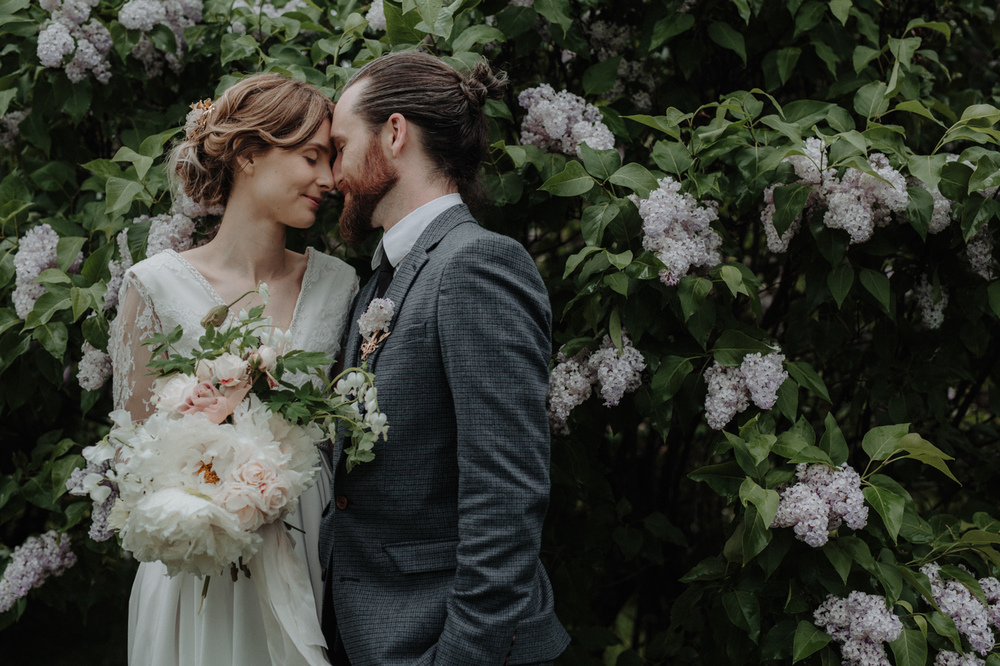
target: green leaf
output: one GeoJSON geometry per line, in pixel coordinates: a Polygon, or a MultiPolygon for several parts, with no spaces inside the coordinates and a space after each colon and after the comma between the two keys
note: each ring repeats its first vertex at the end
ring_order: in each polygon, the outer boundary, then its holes
{"type": "Polygon", "coordinates": [[[997,317],[1000,317],[1000,281],[992,281],[988,288],[988,300],[992,310],[997,317]]]}
{"type": "Polygon", "coordinates": [[[610,177],[609,181],[614,184],[629,188],[641,197],[647,197],[651,191],[659,187],[656,178],[644,167],[636,163],[627,163],[619,169],[610,177]]]}
{"type": "Polygon", "coordinates": [[[915,18],[909,22],[903,32],[905,34],[917,28],[923,28],[937,31],[943,34],[947,40],[950,40],[951,34],[950,26],[946,23],[942,22],[929,22],[919,18],[915,18]]]}
{"type": "Polygon", "coordinates": [[[758,352],[764,355],[774,352],[773,348],[766,343],[753,338],[737,330],[730,329],[725,331],[720,335],[712,349],[714,359],[722,365],[732,367],[740,365],[746,354],[758,352]]]}
{"type": "Polygon", "coordinates": [[[896,105],[893,110],[896,111],[903,111],[915,114],[929,119],[938,124],[942,124],[933,115],[919,100],[907,100],[896,105]]]}
{"type": "Polygon", "coordinates": [[[50,322],[52,321],[40,325],[33,330],[32,336],[57,360],[62,362],[64,357],[68,340],[68,330],[65,324],[61,322],[50,322]]]}
{"type": "Polygon", "coordinates": [[[40,296],[34,305],[33,309],[28,315],[25,321],[25,329],[32,329],[38,326],[46,324],[55,314],[63,310],[72,308],[72,303],[67,292],[52,290],[40,296]]]}
{"type": "Polygon", "coordinates": [[[135,166],[138,179],[140,180],[144,179],[146,174],[153,163],[153,158],[148,156],[142,155],[127,147],[121,147],[112,159],[113,162],[128,162],[135,166]]]}
{"type": "Polygon", "coordinates": [[[108,215],[114,215],[121,212],[127,211],[133,201],[139,193],[143,191],[143,185],[138,182],[121,178],[114,177],[108,179],[106,187],[106,208],[108,215]]]}
{"type": "MultiPolygon", "coordinates": [[[[891,538],[895,544],[903,519],[905,504],[904,498],[886,488],[875,485],[865,486],[863,493],[866,500],[881,517],[891,538]]],[[[881,475],[872,475],[876,478],[881,475]]]]}
{"type": "Polygon", "coordinates": [[[881,116],[888,110],[890,101],[887,98],[888,88],[886,84],[880,81],[876,81],[868,84],[859,89],[855,96],[853,105],[856,112],[860,115],[870,120],[881,116]]]}
{"type": "Polygon", "coordinates": [[[721,277],[729,289],[734,298],[741,294],[750,295],[744,283],[742,272],[734,266],[724,265],[719,268],[721,277]]]}
{"type": "Polygon", "coordinates": [[[829,455],[832,462],[837,465],[847,461],[849,452],[846,440],[833,415],[829,413],[825,416],[824,424],[825,430],[820,442],[819,447],[829,455]]]}
{"type": "Polygon", "coordinates": [[[895,657],[894,662],[896,666],[922,666],[926,663],[928,650],[926,637],[920,630],[904,628],[900,636],[889,644],[895,657]]]}
{"type": "Polygon", "coordinates": [[[87,240],[82,237],[61,237],[57,243],[57,264],[60,269],[64,271],[68,271],[78,258],[87,240]]]}
{"type": "Polygon", "coordinates": [[[751,592],[740,590],[734,590],[724,594],[722,598],[723,606],[731,622],[737,627],[744,630],[753,642],[757,644],[760,634],[760,624],[761,618],[759,601],[757,596],[751,592]]]}
{"type": "Polygon", "coordinates": [[[592,95],[598,95],[609,91],[614,87],[618,80],[618,69],[621,58],[619,55],[602,61],[588,67],[583,76],[583,86],[585,94],[592,95]]]}
{"type": "Polygon", "coordinates": [[[784,185],[775,187],[773,194],[775,209],[773,220],[776,232],[779,236],[783,235],[787,229],[791,226],[795,219],[801,215],[812,189],[809,185],[795,184],[797,185],[784,185]]]}
{"type": "Polygon", "coordinates": [[[252,35],[238,35],[235,33],[227,33],[222,35],[221,52],[222,59],[220,64],[224,66],[230,62],[251,57],[257,51],[257,43],[252,35]]]}
{"type": "Polygon", "coordinates": [[[679,356],[668,356],[662,359],[658,368],[651,381],[651,389],[658,400],[663,401],[671,399],[680,389],[685,378],[693,371],[694,367],[689,359],[679,356]]]}
{"type": "Polygon", "coordinates": [[[597,184],[594,178],[587,174],[582,165],[574,160],[569,160],[562,172],[549,178],[539,189],[550,193],[555,196],[564,197],[578,196],[587,192],[597,184]]]}
{"type": "Polygon", "coordinates": [[[744,506],[751,502],[756,508],[763,523],[769,527],[774,520],[780,500],[780,496],[776,491],[764,489],[751,479],[747,478],[740,487],[740,499],[744,506]]]}
{"type": "Polygon", "coordinates": [[[961,224],[964,239],[967,243],[985,225],[1000,214],[1000,204],[993,198],[985,198],[978,194],[973,194],[966,202],[962,213],[961,224]]]}
{"type": "Polygon", "coordinates": [[[851,266],[847,264],[843,264],[833,269],[827,277],[827,285],[839,309],[841,308],[846,297],[849,293],[854,280],[854,272],[851,266]]]}
{"type": "Polygon", "coordinates": [[[832,14],[841,22],[842,26],[846,26],[847,21],[853,4],[852,0],[830,0],[830,9],[832,14]]]}
{"type": "Polygon", "coordinates": [[[809,363],[785,361],[784,366],[789,375],[801,385],[828,402],[831,402],[827,388],[823,381],[809,363]]]}
{"type": "Polygon", "coordinates": [[[934,199],[928,190],[920,186],[907,188],[908,200],[906,216],[911,225],[920,235],[922,239],[926,239],[934,210],[934,199]]]}
{"type": "Polygon", "coordinates": [[[567,261],[563,277],[564,280],[567,277],[590,255],[602,249],[596,246],[587,246],[574,255],[570,257],[567,261]]]}
{"type": "MultiPolygon", "coordinates": [[[[475,44],[483,44],[494,41],[502,42],[506,41],[506,36],[502,31],[497,28],[481,24],[471,26],[462,31],[454,40],[452,44],[454,52],[469,51],[475,44]]],[[[425,23],[433,26],[433,22],[424,17],[425,23]]]]}
{"type": "Polygon", "coordinates": [[[685,323],[689,320],[693,314],[700,310],[706,299],[713,287],[713,283],[709,280],[704,278],[693,276],[685,276],[678,284],[678,296],[680,300],[685,323]]]}
{"type": "Polygon", "coordinates": [[[559,25],[562,29],[564,35],[569,32],[573,21],[571,17],[573,13],[568,0],[536,0],[533,4],[534,10],[552,23],[559,25]]]}
{"type": "Polygon", "coordinates": [[[782,86],[787,82],[795,68],[801,54],[801,49],[796,47],[788,47],[776,51],[776,59],[777,69],[782,86]]]}
{"type": "Polygon", "coordinates": [[[720,21],[715,21],[708,26],[708,35],[715,43],[724,48],[735,52],[740,57],[745,67],[747,63],[747,57],[744,37],[728,24],[720,21]]]}
{"type": "Polygon", "coordinates": [[[810,622],[804,620],[799,622],[793,640],[792,662],[793,664],[806,658],[823,648],[832,640],[830,636],[816,627],[815,625],[810,622]]]}
{"type": "Polygon", "coordinates": [[[605,276],[603,282],[613,290],[624,296],[628,296],[629,279],[626,274],[620,272],[618,273],[613,273],[605,276]]]}
{"type": "Polygon", "coordinates": [[[948,467],[946,461],[955,459],[915,433],[903,435],[899,442],[899,449],[908,453],[907,458],[915,459],[940,471],[957,483],[961,484],[948,467]]]}
{"type": "Polygon", "coordinates": [[[580,143],[581,156],[587,172],[600,181],[607,181],[621,166],[621,157],[617,150],[613,149],[601,150],[595,150],[585,143],[580,143]]]}
{"type": "Polygon", "coordinates": [[[973,171],[969,166],[957,161],[943,164],[940,170],[940,175],[938,187],[942,195],[954,201],[964,200],[969,195],[969,184],[973,171]]]}
{"type": "Polygon", "coordinates": [[[600,246],[606,229],[620,213],[620,209],[616,203],[605,202],[588,206],[581,216],[581,231],[585,241],[589,245],[600,246]]]}
{"type": "Polygon", "coordinates": [[[673,141],[658,141],[653,148],[651,156],[657,166],[665,171],[681,176],[688,170],[693,163],[693,159],[684,143],[673,141]]]}
{"type": "Polygon", "coordinates": [[[872,294],[883,307],[887,313],[890,312],[890,300],[891,294],[889,278],[883,273],[871,269],[863,268],[861,272],[860,281],[867,291],[872,294]]]}
{"type": "Polygon", "coordinates": [[[650,45],[650,50],[656,49],[669,40],[693,27],[695,23],[695,18],[691,13],[679,14],[676,13],[665,18],[658,20],[653,27],[650,45]]]}
{"type": "Polygon", "coordinates": [[[885,460],[894,453],[900,450],[902,438],[908,434],[910,424],[896,424],[872,428],[866,433],[862,442],[862,447],[872,460],[885,460]]]}
{"type": "Polygon", "coordinates": [[[856,45],[852,55],[852,62],[855,73],[860,73],[874,59],[880,56],[883,51],[862,45],[856,45]]]}
{"type": "Polygon", "coordinates": [[[970,178],[969,187],[969,192],[980,191],[999,185],[1000,185],[1000,155],[986,153],[977,162],[975,171],[970,178]]]}

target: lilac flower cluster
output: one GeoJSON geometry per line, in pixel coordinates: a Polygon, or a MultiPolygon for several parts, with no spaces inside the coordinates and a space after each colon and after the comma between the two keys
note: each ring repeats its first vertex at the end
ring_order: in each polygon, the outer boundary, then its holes
{"type": "Polygon", "coordinates": [[[846,666],[890,666],[883,642],[896,641],[903,629],[902,621],[888,608],[884,597],[853,590],[846,599],[830,595],[814,612],[815,623],[841,645],[842,663],[846,666]]]}
{"type": "Polygon", "coordinates": [[[788,373],[783,369],[784,355],[776,352],[765,355],[758,353],[747,354],[739,367],[727,367],[715,362],[705,371],[704,376],[708,388],[705,403],[707,425],[719,431],[726,426],[736,414],[745,410],[749,406],[751,399],[759,409],[767,410],[773,407],[777,399],[777,392],[781,385],[788,377],[788,373]]]}
{"type": "Polygon", "coordinates": [[[940,573],[941,566],[932,562],[921,567],[920,571],[929,578],[934,600],[940,610],[951,618],[959,631],[969,642],[973,649],[982,655],[986,655],[995,647],[995,638],[990,628],[991,616],[990,608],[976,597],[967,587],[957,580],[945,580],[940,573]]]}
{"type": "Polygon", "coordinates": [[[629,197],[635,203],[643,220],[643,247],[657,256],[666,267],[659,272],[661,281],[668,286],[675,285],[696,266],[709,267],[717,265],[721,260],[720,248],[722,239],[711,227],[711,222],[718,219],[717,202],[701,205],[689,194],[680,192],[681,185],[669,175],[658,181],[659,187],[651,192],[647,199],[639,199],[635,194],[629,197]]]}
{"type": "Polygon", "coordinates": [[[928,280],[926,275],[922,275],[920,283],[914,289],[923,324],[929,329],[934,330],[940,327],[944,320],[944,311],[948,302],[948,292],[940,285],[936,295],[934,287],[928,280]]]}
{"type": "Polygon", "coordinates": [[[984,596],[987,602],[990,624],[995,628],[1000,629],[1000,581],[995,577],[986,577],[978,581],[984,593],[984,596]]]}
{"type": "Polygon", "coordinates": [[[20,136],[19,125],[27,116],[32,109],[28,109],[17,111],[12,111],[0,118],[0,146],[9,149],[14,147],[16,139],[20,136]]]}
{"type": "Polygon", "coordinates": [[[626,56],[634,34],[634,28],[598,18],[587,21],[592,12],[586,12],[584,16],[583,29],[588,41],[591,52],[599,63],[614,57],[621,56],[618,66],[616,81],[610,90],[602,94],[602,98],[612,101],[631,91],[630,99],[637,110],[646,111],[652,107],[652,98],[650,94],[656,87],[656,82],[645,62],[638,60],[629,60],[626,56]]]}
{"type": "Polygon", "coordinates": [[[75,469],[66,483],[66,488],[70,494],[78,496],[90,496],[93,502],[89,535],[92,540],[100,542],[110,539],[116,532],[108,526],[108,520],[115,502],[119,495],[117,486],[108,477],[112,464],[110,459],[98,464],[88,461],[87,466],[81,469],[75,469]]]}
{"type": "Polygon", "coordinates": [[[30,590],[41,586],[49,576],[57,576],[76,563],[77,559],[75,555],[70,549],[70,539],[68,534],[59,535],[54,529],[38,537],[29,537],[22,545],[15,548],[11,561],[7,566],[0,581],[0,613],[8,611],[17,600],[25,596],[30,590]]]}
{"type": "Polygon", "coordinates": [[[868,241],[876,226],[888,225],[892,214],[905,210],[909,200],[904,177],[890,165],[888,159],[880,153],[872,153],[867,160],[877,176],[852,168],[847,168],[839,180],[834,170],[830,169],[825,144],[819,139],[811,138],[806,141],[803,155],[790,156],[784,160],[791,163],[799,179],[797,183],[813,187],[803,212],[784,233],[779,236],[773,222],[775,211],[773,192],[777,185],[766,188],[764,196],[765,207],[760,216],[771,252],[784,252],[797,231],[801,226],[802,216],[822,206],[826,207],[823,221],[826,227],[848,231],[851,244],[868,241]]]}
{"type": "Polygon", "coordinates": [[[89,20],[91,9],[99,4],[99,0],[43,0],[40,5],[52,15],[45,23],[39,35],[36,53],[43,67],[64,68],[70,81],[77,83],[91,75],[102,84],[108,83],[112,74],[107,57],[112,46],[112,39],[106,27],[96,19],[89,20]]]}
{"type": "Polygon", "coordinates": [[[981,659],[973,654],[965,654],[965,655],[950,651],[941,651],[935,657],[934,666],[985,666],[985,661],[981,659]]]}
{"type": "Polygon", "coordinates": [[[207,206],[202,202],[194,200],[183,191],[179,191],[174,196],[173,201],[172,212],[189,218],[218,217],[224,213],[225,207],[220,204],[212,206],[207,206]]]}
{"type": "Polygon", "coordinates": [[[622,348],[620,352],[608,335],[604,338],[601,348],[592,354],[585,348],[572,357],[567,357],[560,351],[555,368],[550,373],[549,404],[549,419],[551,429],[558,434],[568,434],[567,422],[571,410],[589,399],[595,385],[599,387],[605,406],[617,406],[626,392],[634,392],[641,384],[641,377],[646,365],[643,355],[632,345],[627,333],[622,332],[622,348]]]}
{"type": "Polygon", "coordinates": [[[862,529],[867,523],[868,511],[861,488],[861,479],[857,472],[845,463],[838,468],[833,468],[827,465],[801,463],[796,468],[797,483],[782,492],[778,510],[772,523],[771,528],[793,527],[796,538],[813,547],[820,547],[827,543],[830,531],[845,523],[853,530],[862,529]]]}
{"type": "Polygon", "coordinates": [[[372,0],[372,3],[364,18],[368,21],[368,26],[373,30],[384,32],[387,28],[387,24],[384,9],[383,0],[372,0]]]}
{"type": "Polygon", "coordinates": [[[150,228],[148,233],[146,255],[150,257],[163,251],[169,249],[179,252],[192,248],[195,225],[189,217],[179,214],[163,214],[150,218],[144,215],[136,218],[135,223],[150,220],[150,228]]]}
{"type": "Polygon", "coordinates": [[[126,29],[142,31],[142,36],[130,52],[132,56],[143,63],[147,77],[155,77],[161,75],[165,63],[176,73],[180,72],[187,45],[184,35],[185,29],[202,21],[203,0],[128,0],[119,11],[118,20],[126,29]],[[175,38],[176,52],[160,52],[147,34],[158,25],[164,25],[171,30],[175,38]]]}
{"type": "Polygon", "coordinates": [[[15,289],[12,296],[17,316],[24,320],[31,311],[36,300],[47,291],[44,286],[33,282],[44,270],[57,266],[57,244],[60,236],[47,224],[41,224],[31,229],[21,238],[18,250],[14,257],[15,275],[15,289]]]}
{"type": "Polygon", "coordinates": [[[112,372],[112,363],[109,355],[94,347],[85,340],[82,346],[83,356],[78,365],[77,379],[81,387],[86,390],[95,391],[100,389],[112,372]]]}
{"type": "Polygon", "coordinates": [[[119,302],[119,293],[125,272],[134,264],[128,244],[127,231],[121,231],[116,238],[121,259],[109,261],[109,268],[111,275],[105,292],[103,309],[107,310],[117,306],[119,302]]]}
{"type": "Polygon", "coordinates": [[[968,242],[966,248],[966,256],[973,271],[988,281],[992,279],[995,274],[993,258],[994,239],[988,225],[984,225],[968,242]]]}
{"type": "Polygon", "coordinates": [[[521,142],[560,152],[572,156],[580,156],[580,144],[585,143],[591,148],[597,150],[614,148],[614,136],[604,124],[601,112],[582,98],[565,90],[557,93],[548,83],[537,87],[524,90],[518,97],[519,104],[528,111],[521,125],[521,142]]]}

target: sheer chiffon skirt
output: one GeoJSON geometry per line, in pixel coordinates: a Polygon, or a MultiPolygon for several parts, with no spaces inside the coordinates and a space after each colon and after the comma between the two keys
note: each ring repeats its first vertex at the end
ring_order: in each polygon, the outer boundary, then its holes
{"type": "MultiPolygon", "coordinates": [[[[168,577],[163,563],[140,563],[132,589],[129,604],[128,661],[131,666],[271,666],[262,612],[253,580],[241,573],[234,583],[228,570],[211,577],[207,595],[202,602],[203,579],[190,574],[168,577]]],[[[318,531],[321,514],[329,499],[330,472],[324,456],[324,466],[315,485],[300,496],[298,510],[284,521],[297,528],[290,531],[295,541],[295,553],[306,562],[318,616],[321,610],[322,596],[321,569],[318,554],[318,531]]]]}

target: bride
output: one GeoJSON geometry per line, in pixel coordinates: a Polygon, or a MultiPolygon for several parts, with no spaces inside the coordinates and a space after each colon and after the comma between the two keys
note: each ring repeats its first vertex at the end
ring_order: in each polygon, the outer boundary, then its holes
{"type": "MultiPolygon", "coordinates": [[[[174,148],[169,159],[171,175],[187,195],[206,205],[224,204],[225,210],[217,235],[208,243],[182,253],[166,250],[137,264],[127,272],[120,293],[120,310],[112,331],[115,408],[126,409],[137,422],[149,416],[152,376],[146,373],[150,350],[141,343],[152,334],[184,327],[178,350],[191,351],[203,331],[199,321],[215,306],[227,304],[266,281],[271,295],[264,314],[291,336],[287,347],[336,355],[358,282],[353,269],[343,262],[310,248],[304,255],[285,249],[286,228],[310,228],[322,198],[332,189],[331,102],[313,86],[276,75],[252,75],[231,87],[212,105],[199,104],[200,118],[189,118],[185,139],[174,148]]],[[[268,610],[262,611],[254,581],[241,574],[234,582],[227,571],[212,577],[206,597],[202,600],[203,580],[186,573],[169,578],[162,563],[140,563],[129,602],[129,663],[136,666],[240,666],[325,663],[322,640],[303,627],[319,627],[316,617],[301,618],[301,612],[318,612],[322,597],[317,541],[320,515],[329,498],[329,467],[300,499],[297,511],[286,520],[305,533],[295,532],[295,552],[306,566],[314,597],[301,604],[295,625],[309,648],[291,647],[296,641],[267,639],[267,628],[276,624],[268,610]]],[[[242,300],[234,309],[260,304],[258,295],[242,300]]]]}

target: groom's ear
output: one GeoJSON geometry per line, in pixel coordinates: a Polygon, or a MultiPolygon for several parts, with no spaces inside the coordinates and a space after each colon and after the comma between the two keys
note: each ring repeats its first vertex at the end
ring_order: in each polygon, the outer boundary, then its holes
{"type": "Polygon", "coordinates": [[[386,121],[386,130],[388,137],[388,147],[393,157],[397,159],[410,140],[410,133],[407,120],[401,113],[393,113],[386,121]]]}

